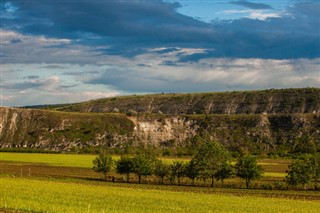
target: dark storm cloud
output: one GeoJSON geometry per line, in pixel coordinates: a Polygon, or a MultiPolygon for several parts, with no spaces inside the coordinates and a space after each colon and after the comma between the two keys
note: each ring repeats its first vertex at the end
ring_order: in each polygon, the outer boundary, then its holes
{"type": "Polygon", "coordinates": [[[61,73],[63,75],[75,76],[88,75],[95,75],[100,73],[97,71],[92,71],[78,72],[74,72],[69,71],[61,73]]]}
{"type": "Polygon", "coordinates": [[[239,1],[232,1],[229,3],[233,4],[238,5],[252,9],[259,10],[267,9],[271,9],[273,8],[269,5],[264,4],[260,3],[253,3],[245,0],[241,0],[239,1]]]}
{"type": "Polygon", "coordinates": [[[20,39],[13,39],[9,41],[11,42],[9,43],[14,44],[20,43],[23,41],[20,39]]]}
{"type": "Polygon", "coordinates": [[[136,65],[139,67],[151,67],[151,66],[147,64],[140,63],[136,65]]]}
{"type": "MultiPolygon", "coordinates": [[[[214,21],[210,23],[205,23],[183,15],[177,12],[178,4],[159,1],[91,1],[84,0],[63,2],[59,1],[12,1],[11,5],[19,9],[13,11],[10,18],[3,17],[2,28],[19,31],[24,34],[41,35],[54,38],[66,38],[73,39],[73,43],[78,43],[92,47],[93,54],[106,55],[119,55],[128,58],[150,52],[150,49],[161,47],[166,49],[156,51],[157,55],[176,51],[176,48],[205,48],[207,52],[190,55],[179,55],[181,62],[195,62],[203,58],[214,57],[282,59],[299,58],[315,58],[320,56],[320,3],[313,1],[299,1],[291,7],[280,17],[261,20],[244,18],[232,21],[214,21]]],[[[248,7],[252,9],[271,9],[269,5],[252,3],[247,1],[233,1],[232,3],[248,7]]]]}
{"type": "Polygon", "coordinates": [[[53,84],[56,82],[52,79],[38,79],[40,78],[31,79],[27,78],[25,81],[21,82],[8,82],[3,84],[2,86],[4,89],[17,90],[35,89],[43,89],[43,88],[53,84]]]}
{"type": "Polygon", "coordinates": [[[214,27],[224,32],[229,32],[226,36],[210,48],[204,53],[198,53],[181,57],[180,62],[196,62],[203,58],[217,57],[246,58],[284,59],[307,58],[316,58],[320,56],[320,2],[309,2],[296,3],[293,7],[288,9],[287,14],[279,18],[268,18],[266,21],[244,18],[224,23],[213,23],[214,27]]]}
{"type": "Polygon", "coordinates": [[[167,66],[178,66],[178,63],[176,61],[166,60],[167,61],[163,61],[160,65],[167,66]]]}
{"type": "Polygon", "coordinates": [[[41,66],[41,68],[50,69],[67,69],[67,67],[61,65],[51,64],[53,65],[49,65],[41,66]]]}
{"type": "Polygon", "coordinates": [[[34,80],[35,79],[39,79],[40,77],[41,76],[31,75],[30,76],[26,76],[22,79],[34,80]]]}
{"type": "MultiPolygon", "coordinates": [[[[176,3],[166,3],[159,1],[94,1],[80,0],[76,2],[70,1],[63,2],[59,1],[47,1],[42,4],[37,1],[11,1],[19,8],[17,14],[18,14],[17,21],[21,22],[24,32],[33,33],[43,33],[56,36],[60,33],[62,37],[70,36],[69,32],[75,37],[81,37],[83,33],[90,33],[105,36],[116,37],[151,37],[153,41],[158,37],[159,40],[170,40],[175,39],[179,40],[184,39],[168,32],[175,32],[186,33],[186,37],[190,37],[190,33],[203,34],[208,34],[206,28],[202,28],[205,24],[186,16],[176,13],[176,9],[179,5],[176,3]],[[22,16],[27,18],[24,23],[22,16]]],[[[112,37],[109,42],[112,42],[112,37]]]]}

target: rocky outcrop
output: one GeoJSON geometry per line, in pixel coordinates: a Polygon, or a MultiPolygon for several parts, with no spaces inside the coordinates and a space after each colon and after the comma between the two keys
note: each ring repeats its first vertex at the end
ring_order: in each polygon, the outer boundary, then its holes
{"type": "Polygon", "coordinates": [[[8,108],[0,108],[0,148],[7,148],[13,147],[63,151],[68,152],[75,148],[80,148],[100,146],[116,147],[121,148],[132,146],[150,145],[156,147],[185,147],[196,142],[196,137],[206,137],[218,141],[231,150],[245,149],[254,152],[272,152],[281,149],[292,150],[306,134],[315,146],[320,150],[320,114],[286,114],[270,115],[266,114],[240,115],[175,115],[149,114],[128,116],[117,113],[76,113],[40,110],[8,108]]]}
{"type": "Polygon", "coordinates": [[[136,142],[141,143],[145,145],[150,144],[160,147],[177,146],[185,146],[185,141],[195,136],[199,131],[199,127],[196,121],[182,116],[160,116],[156,117],[152,116],[144,116],[142,117],[128,117],[133,121],[134,125],[134,130],[133,135],[136,142]]]}
{"type": "Polygon", "coordinates": [[[111,147],[128,141],[133,129],[133,124],[125,115],[105,114],[68,113],[40,110],[23,109],[11,108],[0,108],[0,147],[5,148],[26,148],[50,150],[63,151],[69,151],[75,147],[82,148],[82,147],[106,145],[111,147]]]}

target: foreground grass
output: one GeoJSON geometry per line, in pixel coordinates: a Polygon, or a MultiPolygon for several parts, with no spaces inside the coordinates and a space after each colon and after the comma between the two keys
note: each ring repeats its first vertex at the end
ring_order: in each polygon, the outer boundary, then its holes
{"type": "Polygon", "coordinates": [[[55,212],[317,212],[320,207],[319,201],[296,200],[281,198],[273,198],[246,196],[237,196],[225,194],[214,194],[191,192],[173,191],[157,189],[150,189],[138,186],[134,187],[119,186],[116,184],[91,184],[87,182],[75,182],[69,181],[29,179],[2,177],[0,181],[1,187],[1,200],[0,209],[15,209],[24,211],[55,212]]]}
{"type": "Polygon", "coordinates": [[[19,162],[26,163],[30,163],[45,164],[53,166],[64,166],[73,167],[88,168],[92,168],[92,162],[96,155],[88,155],[66,154],[54,154],[32,153],[18,153],[0,152],[0,160],[2,161],[19,162]]]}

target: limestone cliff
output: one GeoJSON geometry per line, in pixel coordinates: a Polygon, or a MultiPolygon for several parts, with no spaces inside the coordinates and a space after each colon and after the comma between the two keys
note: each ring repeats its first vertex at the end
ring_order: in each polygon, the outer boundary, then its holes
{"type": "Polygon", "coordinates": [[[205,136],[218,141],[231,150],[245,149],[256,152],[271,152],[279,149],[292,150],[300,143],[302,139],[306,134],[315,146],[320,150],[320,114],[287,114],[269,115],[265,114],[245,115],[173,115],[147,114],[131,116],[115,113],[77,113],[30,109],[0,108],[0,147],[5,148],[11,147],[40,149],[47,150],[70,151],[75,148],[105,146],[122,148],[130,146],[150,145],[156,147],[185,147],[197,142],[196,137],[205,136]]]}

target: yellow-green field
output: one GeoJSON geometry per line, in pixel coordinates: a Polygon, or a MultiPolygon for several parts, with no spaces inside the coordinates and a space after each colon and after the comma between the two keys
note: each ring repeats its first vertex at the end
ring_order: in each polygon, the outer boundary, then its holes
{"type": "MultiPolygon", "coordinates": [[[[0,161],[12,162],[23,163],[30,163],[43,164],[51,166],[62,166],[71,167],[88,168],[92,168],[92,162],[96,155],[88,155],[66,154],[54,154],[32,153],[18,153],[0,152],[0,161]]],[[[290,162],[291,161],[285,160],[274,160],[269,159],[265,160],[259,160],[258,164],[259,164],[265,168],[264,176],[269,177],[285,177],[286,174],[285,171],[290,162]]],[[[166,161],[167,163],[171,163],[176,160],[183,161],[189,161],[191,158],[181,158],[167,157],[163,157],[159,159],[166,161]]],[[[116,160],[121,156],[113,155],[113,159],[116,160]]]]}
{"type": "MultiPolygon", "coordinates": [[[[96,155],[88,155],[66,154],[53,154],[31,153],[18,153],[0,152],[0,160],[3,161],[17,162],[26,163],[31,163],[44,164],[54,166],[62,166],[75,167],[88,168],[92,168],[92,162],[96,155]]],[[[117,156],[114,157],[117,158],[117,156]]]]}
{"type": "MultiPolygon", "coordinates": [[[[17,163],[25,163],[42,164],[50,166],[62,166],[67,167],[88,168],[92,168],[92,162],[96,155],[88,155],[66,154],[54,154],[32,153],[18,153],[0,152],[0,161],[10,162],[17,163]]],[[[260,160],[259,164],[265,168],[264,177],[280,178],[284,178],[287,174],[285,172],[289,163],[288,160],[272,160],[269,159],[265,160],[260,160]]],[[[176,160],[184,161],[188,161],[191,159],[186,158],[163,157],[159,159],[166,161],[167,163],[171,163],[176,160]]],[[[117,155],[113,155],[113,160],[117,160],[121,157],[117,155]]]]}
{"type": "MultiPolygon", "coordinates": [[[[109,181],[112,175],[116,178],[116,183],[99,181],[99,175],[92,170],[92,161],[97,155],[53,154],[23,153],[0,153],[0,189],[1,199],[0,212],[111,212],[316,212],[320,207],[320,193],[316,191],[249,190],[241,189],[241,181],[234,177],[224,183],[237,188],[216,188],[213,192],[211,188],[205,187],[201,181],[196,181],[196,187],[192,187],[186,177],[182,182],[185,186],[163,185],[157,185],[158,181],[154,176],[143,180],[144,184],[135,184],[137,178],[132,174],[132,184],[126,184],[122,176],[115,173],[114,168],[109,174],[109,181]]],[[[271,186],[275,181],[282,180],[285,175],[284,171],[290,163],[290,160],[276,159],[260,159],[259,163],[265,170],[263,180],[254,182],[260,186],[265,185],[271,186]]],[[[160,158],[169,163],[178,160],[188,161],[190,158],[160,158]]],[[[120,156],[113,156],[114,161],[120,156]]]]}
{"type": "Polygon", "coordinates": [[[285,178],[287,174],[288,173],[273,172],[264,172],[263,175],[265,177],[270,177],[285,178]]]}
{"type": "Polygon", "coordinates": [[[215,194],[164,190],[143,188],[138,186],[125,187],[110,183],[106,184],[91,184],[88,182],[79,182],[52,180],[28,179],[2,177],[0,181],[1,187],[1,204],[0,211],[8,209],[21,211],[44,212],[144,212],[228,212],[318,212],[320,208],[320,202],[314,201],[279,198],[256,197],[250,196],[237,196],[225,194],[215,194]]]}
{"type": "MultiPolygon", "coordinates": [[[[31,163],[44,164],[52,166],[62,166],[73,167],[88,168],[92,168],[92,163],[93,159],[98,155],[88,155],[66,154],[54,154],[32,153],[18,153],[0,152],[0,161],[18,162],[23,163],[31,163]]],[[[187,161],[191,159],[187,158],[173,158],[167,157],[169,158],[160,158],[163,160],[168,162],[169,163],[174,161],[175,160],[187,161]]],[[[121,157],[117,155],[113,155],[113,160],[117,160],[121,157]]]]}

